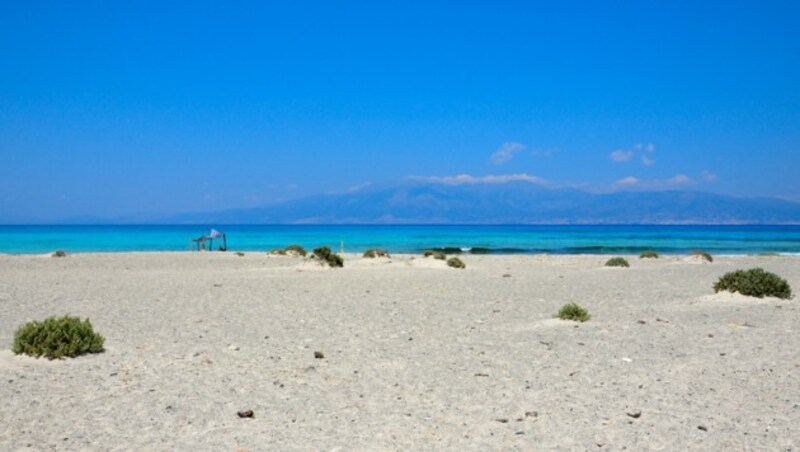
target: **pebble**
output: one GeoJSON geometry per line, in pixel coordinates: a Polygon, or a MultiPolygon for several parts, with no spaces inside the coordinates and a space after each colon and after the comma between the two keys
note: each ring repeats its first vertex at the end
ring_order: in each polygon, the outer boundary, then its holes
{"type": "Polygon", "coordinates": [[[323,353],[319,351],[315,351],[314,354],[314,358],[317,359],[324,359],[325,357],[323,353]]]}
{"type": "Polygon", "coordinates": [[[243,410],[245,411],[241,411],[237,412],[238,417],[243,418],[254,418],[254,414],[252,410],[243,410]]]}

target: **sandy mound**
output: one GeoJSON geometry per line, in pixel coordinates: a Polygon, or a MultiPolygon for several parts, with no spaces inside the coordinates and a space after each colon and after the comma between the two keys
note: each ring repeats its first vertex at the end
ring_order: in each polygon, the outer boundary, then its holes
{"type": "Polygon", "coordinates": [[[699,296],[698,301],[706,302],[732,304],[766,304],[785,301],[774,297],[769,297],[759,298],[750,296],[746,296],[735,292],[721,291],[711,295],[699,296]]]}
{"type": "Polygon", "coordinates": [[[680,262],[696,264],[710,264],[713,262],[710,262],[700,255],[692,255],[681,258],[680,262]]]}

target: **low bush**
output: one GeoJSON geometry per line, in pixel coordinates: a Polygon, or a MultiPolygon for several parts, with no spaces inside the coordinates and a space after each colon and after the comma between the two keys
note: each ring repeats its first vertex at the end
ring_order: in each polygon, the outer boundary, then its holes
{"type": "Polygon", "coordinates": [[[385,250],[381,249],[370,249],[366,251],[365,251],[363,255],[363,257],[367,258],[371,258],[384,257],[389,258],[390,254],[385,250]]]}
{"type": "Polygon", "coordinates": [[[441,260],[445,260],[446,256],[443,252],[439,251],[429,250],[427,250],[422,254],[426,257],[432,257],[435,259],[441,260]]]}
{"type": "Polygon", "coordinates": [[[448,260],[447,261],[447,265],[454,268],[461,269],[463,269],[467,266],[457,257],[453,257],[448,260]]]}
{"type": "Polygon", "coordinates": [[[565,305],[560,309],[556,315],[557,318],[564,320],[569,320],[573,321],[582,322],[588,321],[591,317],[587,310],[578,305],[574,303],[570,303],[565,305]]]}
{"type": "Polygon", "coordinates": [[[625,258],[621,257],[616,257],[609,259],[605,264],[605,266],[612,267],[629,267],[629,263],[628,262],[625,258]]]}
{"type": "Polygon", "coordinates": [[[322,246],[313,250],[312,257],[314,258],[318,258],[324,260],[326,260],[332,253],[331,249],[330,248],[326,246],[322,246]]]}
{"type": "Polygon", "coordinates": [[[308,254],[304,247],[295,244],[287,246],[283,251],[285,252],[282,254],[295,254],[304,257],[308,254]]]}
{"type": "Polygon", "coordinates": [[[41,321],[33,321],[21,326],[16,330],[12,349],[15,354],[24,354],[37,357],[44,356],[49,359],[58,359],[64,357],[74,357],[89,353],[98,353],[103,351],[104,338],[93,330],[89,319],[82,321],[77,317],[64,316],[60,318],[54,316],[41,321]]]}
{"type": "Polygon", "coordinates": [[[66,251],[62,250],[55,250],[51,255],[52,257],[56,257],[58,258],[63,257],[67,257],[68,255],[68,253],[66,251]]]}
{"type": "Polygon", "coordinates": [[[239,251],[235,252],[236,256],[241,257],[245,256],[245,253],[243,252],[237,252],[239,251]]]}
{"type": "Polygon", "coordinates": [[[759,267],[746,270],[738,270],[724,274],[713,286],[715,292],[726,291],[733,292],[737,292],[743,295],[752,296],[760,298],[767,296],[771,296],[783,299],[788,299],[792,297],[791,289],[787,281],[774,273],[768,272],[759,267]]]}
{"type": "Polygon", "coordinates": [[[314,249],[313,253],[313,257],[321,260],[319,261],[326,263],[331,267],[343,267],[343,258],[339,255],[331,252],[330,247],[325,246],[314,249]]]}
{"type": "Polygon", "coordinates": [[[696,250],[691,253],[692,256],[696,256],[708,262],[713,262],[713,257],[708,253],[704,251],[700,250],[696,250]]]}
{"type": "Polygon", "coordinates": [[[656,251],[652,250],[645,250],[640,254],[640,258],[659,258],[659,254],[656,251]]]}

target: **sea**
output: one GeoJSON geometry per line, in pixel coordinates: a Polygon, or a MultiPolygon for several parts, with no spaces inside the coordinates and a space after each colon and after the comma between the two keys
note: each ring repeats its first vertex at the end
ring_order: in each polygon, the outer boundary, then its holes
{"type": "MultiPolygon", "coordinates": [[[[393,253],[418,253],[428,249],[441,249],[453,253],[494,254],[635,254],[651,249],[663,254],[680,254],[701,250],[714,254],[744,255],[753,254],[800,254],[800,225],[784,226],[744,225],[440,225],[220,225],[0,225],[0,254],[40,254],[61,250],[71,253],[98,252],[185,251],[197,249],[192,239],[209,234],[213,228],[224,233],[228,251],[256,251],[263,252],[297,243],[309,249],[325,245],[336,251],[361,252],[371,248],[381,248],[393,253]]],[[[217,238],[213,245],[216,250],[223,242],[217,238]]]]}

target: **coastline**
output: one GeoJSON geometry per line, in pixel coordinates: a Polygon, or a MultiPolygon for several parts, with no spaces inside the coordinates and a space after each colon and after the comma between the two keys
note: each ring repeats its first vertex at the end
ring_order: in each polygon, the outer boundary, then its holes
{"type": "MultiPolygon", "coordinates": [[[[493,254],[637,254],[647,249],[653,249],[663,254],[684,254],[699,249],[715,254],[754,254],[766,252],[800,253],[800,226],[761,225],[693,226],[658,225],[346,225],[321,226],[316,225],[224,225],[216,228],[227,235],[228,249],[247,252],[266,251],[297,243],[309,249],[325,245],[337,250],[343,242],[346,251],[359,251],[379,247],[391,252],[416,254],[430,248],[451,248],[470,249],[493,254]]],[[[207,233],[214,226],[192,225],[149,225],[53,226],[0,226],[0,252],[39,254],[61,249],[71,253],[94,252],[172,251],[188,251],[196,246],[189,240],[207,233]]]]}
{"type": "Polygon", "coordinates": [[[673,255],[651,260],[627,255],[631,268],[604,268],[608,255],[461,255],[468,268],[460,271],[418,255],[393,255],[391,259],[368,259],[346,252],[344,269],[326,269],[306,260],[245,251],[244,257],[229,253],[155,252],[77,253],[61,259],[38,255],[0,255],[0,394],[5,402],[0,408],[0,445],[5,449],[82,448],[333,449],[481,448],[485,449],[588,448],[787,449],[800,443],[795,424],[800,391],[796,383],[800,307],[797,300],[757,299],[713,292],[711,285],[726,271],[759,266],[785,277],[796,292],[800,287],[800,256],[717,256],[708,264],[673,255]],[[9,354],[14,329],[25,321],[66,314],[89,318],[106,340],[106,352],[57,363],[9,354]],[[579,303],[590,311],[593,319],[581,324],[552,319],[564,303],[579,303]],[[236,412],[253,409],[254,419],[238,419],[236,412]]]}

